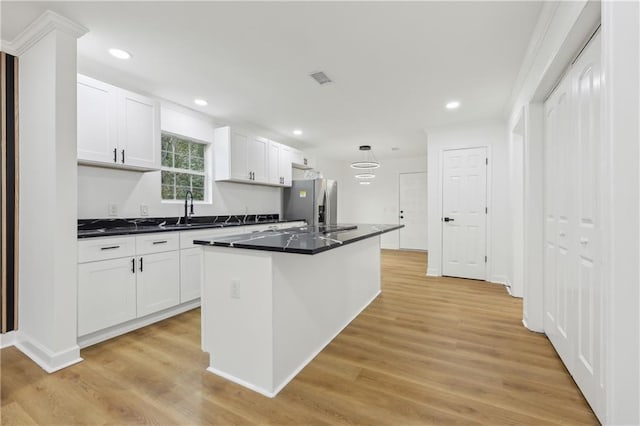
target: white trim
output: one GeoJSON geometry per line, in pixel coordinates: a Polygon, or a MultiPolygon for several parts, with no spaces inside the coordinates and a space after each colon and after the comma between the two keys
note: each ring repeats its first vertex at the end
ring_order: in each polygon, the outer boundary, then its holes
{"type": "Polygon", "coordinates": [[[187,302],[180,305],[155,313],[146,316],[142,318],[136,319],[83,336],[78,337],[78,344],[81,349],[127,333],[154,323],[194,309],[200,306],[200,298],[187,302]]]}
{"type": "Polygon", "coordinates": [[[3,334],[0,334],[0,349],[13,346],[16,344],[17,338],[17,332],[15,331],[11,331],[3,334]]]}
{"type": "Polygon", "coordinates": [[[506,275],[502,275],[496,274],[497,275],[492,275],[489,279],[485,280],[490,283],[496,284],[503,285],[507,287],[510,287],[511,285],[507,276],[506,275]]]}
{"type": "Polygon", "coordinates": [[[507,104],[505,112],[507,116],[512,112],[517,100],[518,96],[527,80],[532,69],[536,62],[537,57],[553,21],[555,14],[560,2],[544,2],[539,16],[524,57],[507,104]]]}
{"type": "Polygon", "coordinates": [[[206,368],[206,372],[207,371],[230,381],[270,398],[274,398],[279,391],[275,392],[271,392],[261,387],[259,387],[253,384],[229,374],[210,366],[206,368]]]}
{"type": "Polygon", "coordinates": [[[544,334],[544,330],[530,327],[527,322],[526,319],[523,318],[522,323],[524,326],[524,327],[533,332],[544,334]]]}
{"type": "Polygon", "coordinates": [[[80,357],[80,347],[76,345],[59,352],[52,352],[30,337],[21,331],[18,336],[15,347],[37,364],[48,373],[52,373],[82,361],[84,360],[80,357]]]}
{"type": "Polygon", "coordinates": [[[15,55],[20,56],[26,52],[45,36],[54,30],[60,31],[78,39],[89,31],[89,30],[83,26],[74,22],[67,18],[49,10],[47,10],[28,26],[10,42],[3,42],[3,48],[15,52],[15,55]]]}
{"type": "Polygon", "coordinates": [[[438,268],[428,268],[427,271],[426,276],[433,277],[439,277],[441,276],[440,272],[438,268]]]}

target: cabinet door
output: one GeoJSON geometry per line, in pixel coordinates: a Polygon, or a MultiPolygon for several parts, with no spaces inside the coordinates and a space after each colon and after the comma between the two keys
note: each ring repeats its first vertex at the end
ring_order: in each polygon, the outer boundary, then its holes
{"type": "Polygon", "coordinates": [[[180,289],[179,254],[177,250],[170,252],[158,253],[142,256],[137,258],[138,277],[137,280],[137,310],[138,318],[179,304],[180,296],[180,289]]]}
{"type": "Polygon", "coordinates": [[[252,174],[252,181],[267,183],[268,179],[267,175],[268,167],[267,161],[268,147],[268,140],[263,138],[255,137],[249,137],[248,154],[248,169],[252,174]]]}
{"type": "Polygon", "coordinates": [[[78,265],[78,335],[81,336],[121,323],[134,319],[136,315],[136,277],[133,257],[86,263],[78,265]]]}
{"type": "Polygon", "coordinates": [[[280,184],[279,154],[280,150],[280,144],[273,141],[269,141],[268,152],[268,182],[272,184],[280,184]]]}
{"type": "Polygon", "coordinates": [[[116,88],[107,84],[78,74],[77,89],[77,153],[79,161],[95,162],[114,165],[117,146],[116,88]]]}
{"type": "Polygon", "coordinates": [[[282,179],[282,184],[291,187],[292,175],[291,154],[291,150],[288,146],[282,145],[280,146],[279,161],[279,175],[282,179]]]}
{"type": "Polygon", "coordinates": [[[180,251],[180,302],[183,303],[200,297],[203,271],[203,255],[202,248],[197,247],[195,248],[185,249],[180,251]]]}
{"type": "Polygon", "coordinates": [[[242,134],[233,131],[231,132],[230,149],[230,167],[231,169],[230,174],[232,179],[238,179],[249,180],[249,175],[248,164],[247,160],[248,156],[248,137],[242,134]]]}
{"type": "Polygon", "coordinates": [[[132,167],[146,169],[160,169],[160,152],[160,110],[157,102],[143,96],[123,90],[119,90],[119,142],[117,160],[119,164],[132,167]]]}

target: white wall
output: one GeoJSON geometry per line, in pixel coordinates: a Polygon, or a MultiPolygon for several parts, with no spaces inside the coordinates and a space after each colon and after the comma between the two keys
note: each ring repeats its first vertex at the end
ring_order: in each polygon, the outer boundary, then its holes
{"type": "MultiPolygon", "coordinates": [[[[182,202],[165,202],[161,200],[160,184],[161,172],[139,172],[87,166],[78,166],[78,218],[99,218],[108,217],[108,204],[116,204],[118,209],[118,217],[140,217],[140,204],[148,205],[149,217],[170,216],[182,216],[184,211],[182,202]]],[[[223,182],[215,182],[211,178],[212,203],[197,203],[194,208],[196,216],[235,214],[280,213],[282,189],[273,187],[223,182]]],[[[162,109],[161,126],[164,131],[191,137],[203,142],[213,143],[213,130],[216,124],[211,117],[164,101],[162,109]]],[[[208,175],[213,176],[212,169],[208,175]]],[[[207,154],[212,154],[211,148],[207,154]]]]}
{"type": "MultiPolygon", "coordinates": [[[[317,169],[322,172],[323,177],[338,180],[338,223],[367,223],[394,224],[399,223],[399,174],[410,172],[426,172],[427,160],[426,156],[412,158],[379,160],[382,166],[374,171],[376,175],[371,185],[360,185],[355,177],[356,171],[349,166],[349,162],[328,160],[320,158],[317,159],[317,169]]],[[[394,231],[382,235],[381,248],[399,249],[399,231],[394,231]]]]}
{"type": "Polygon", "coordinates": [[[508,192],[509,188],[508,179],[509,173],[507,129],[504,123],[496,121],[488,121],[428,130],[428,219],[429,255],[428,276],[440,276],[442,256],[441,244],[442,228],[441,215],[442,207],[441,158],[444,150],[487,146],[488,150],[489,164],[487,178],[487,201],[489,211],[487,225],[487,281],[507,284],[509,280],[508,274],[510,261],[511,246],[508,192]]]}

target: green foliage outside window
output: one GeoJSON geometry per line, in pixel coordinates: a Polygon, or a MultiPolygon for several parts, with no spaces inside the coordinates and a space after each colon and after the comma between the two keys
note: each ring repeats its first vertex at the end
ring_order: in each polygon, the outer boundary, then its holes
{"type": "Polygon", "coordinates": [[[205,157],[206,145],[186,139],[167,134],[162,134],[161,169],[161,187],[163,200],[184,200],[186,192],[190,190],[193,194],[194,200],[205,201],[205,157]]]}

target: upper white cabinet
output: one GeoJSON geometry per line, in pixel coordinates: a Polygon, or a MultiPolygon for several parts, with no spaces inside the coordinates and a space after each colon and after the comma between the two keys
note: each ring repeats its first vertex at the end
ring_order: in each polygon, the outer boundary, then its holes
{"type": "Polygon", "coordinates": [[[273,141],[269,141],[269,183],[278,186],[291,186],[292,173],[291,166],[291,148],[287,146],[273,141]]]}
{"type": "Polygon", "coordinates": [[[78,75],[77,88],[77,115],[78,159],[79,163],[139,170],[156,170],[160,168],[160,111],[159,104],[151,99],[82,75],[78,75]]]}
{"type": "Polygon", "coordinates": [[[279,180],[279,184],[290,187],[292,183],[292,148],[285,145],[280,144],[280,148],[278,158],[279,180]]]}
{"type": "Polygon", "coordinates": [[[214,140],[215,181],[231,181],[251,183],[268,184],[268,158],[269,140],[249,135],[227,126],[215,129],[214,140]]]}

